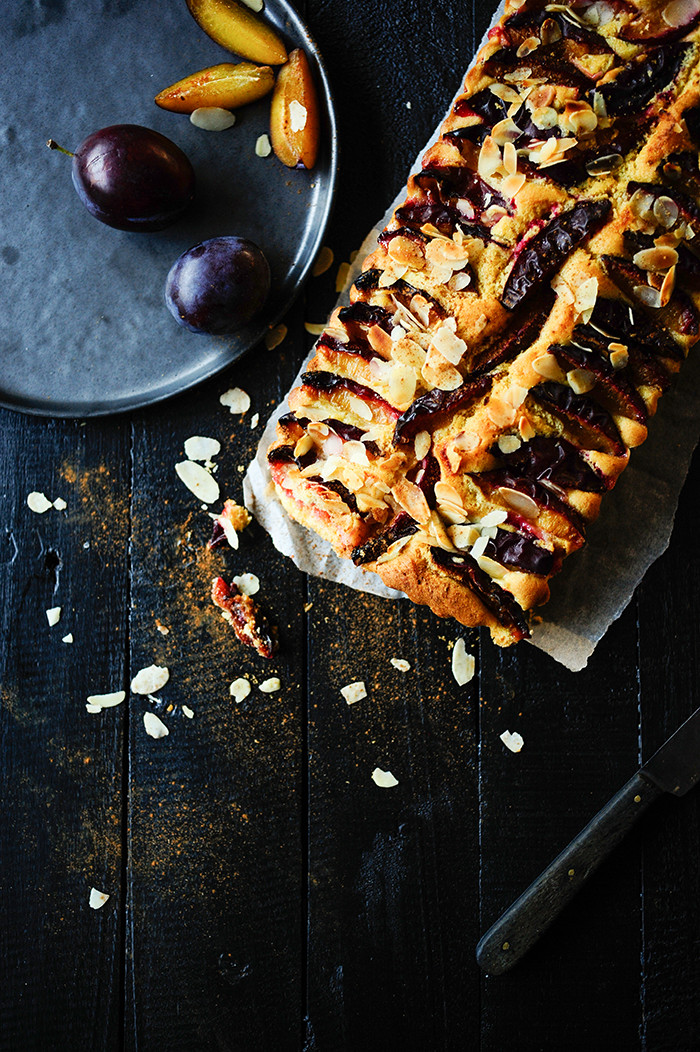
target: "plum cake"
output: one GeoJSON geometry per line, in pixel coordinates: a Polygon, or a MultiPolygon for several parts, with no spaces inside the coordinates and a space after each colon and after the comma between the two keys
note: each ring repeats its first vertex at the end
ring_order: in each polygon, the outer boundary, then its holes
{"type": "Polygon", "coordinates": [[[627,0],[570,3],[511,2],[480,52],[451,111],[351,290],[350,304],[333,312],[279,426],[268,459],[277,493],[288,514],[329,541],[337,552],[438,613],[470,626],[485,625],[500,646],[528,637],[534,609],[549,598],[549,580],[585,541],[586,531],[636,446],[643,442],[659,399],[700,333],[700,69],[700,0],[671,0],[639,7],[627,0]]]}

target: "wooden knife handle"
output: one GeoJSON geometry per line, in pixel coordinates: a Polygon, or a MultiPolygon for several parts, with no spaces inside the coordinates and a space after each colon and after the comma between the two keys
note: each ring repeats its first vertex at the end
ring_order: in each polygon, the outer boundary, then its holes
{"type": "Polygon", "coordinates": [[[637,773],[616,794],[482,937],[477,948],[477,962],[489,975],[502,974],[515,964],[537,940],[652,802],[662,794],[662,790],[637,773]]]}

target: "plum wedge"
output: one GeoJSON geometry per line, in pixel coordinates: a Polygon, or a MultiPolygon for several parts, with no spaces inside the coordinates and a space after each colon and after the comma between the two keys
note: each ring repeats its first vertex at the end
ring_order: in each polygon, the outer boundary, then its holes
{"type": "Polygon", "coordinates": [[[273,89],[274,75],[270,66],[257,66],[251,63],[222,63],[191,74],[163,90],[155,98],[156,104],[167,111],[189,114],[199,107],[217,107],[225,109],[234,109],[263,97],[273,89]]]}
{"type": "Polygon", "coordinates": [[[233,0],[186,0],[188,8],[194,19],[209,37],[228,50],[254,62],[272,65],[281,65],[287,60],[287,52],[284,43],[275,31],[247,7],[233,0]]]}
{"type": "Polygon", "coordinates": [[[270,121],[272,147],[275,154],[284,165],[291,168],[301,167],[312,169],[316,162],[319,142],[320,122],[317,94],[309,64],[305,54],[301,49],[295,49],[279,73],[273,94],[270,121]]]}

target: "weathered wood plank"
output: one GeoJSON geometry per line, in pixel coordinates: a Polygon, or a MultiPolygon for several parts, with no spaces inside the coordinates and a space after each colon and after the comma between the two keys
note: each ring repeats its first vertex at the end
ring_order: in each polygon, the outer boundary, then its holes
{"type": "Polygon", "coordinates": [[[129,491],[129,433],[125,421],[77,423],[30,420],[5,411],[0,413],[0,461],[3,465],[0,595],[3,646],[0,654],[3,823],[0,827],[2,871],[2,952],[0,959],[0,1048],[117,1049],[120,1035],[120,978],[122,954],[121,811],[124,706],[89,715],[84,708],[87,695],[123,689],[126,653],[129,491]],[[66,500],[66,510],[35,514],[26,505],[27,494],[34,489],[66,500]],[[111,895],[98,913],[87,906],[91,886],[111,895]],[[45,610],[61,606],[60,622],[49,628],[45,610]],[[61,641],[72,632],[73,645],[61,641]]]}
{"type": "MultiPolygon", "coordinates": [[[[127,1047],[187,1052],[199,1049],[296,1049],[299,1045],[301,992],[301,705],[304,625],[302,576],[272,548],[269,538],[253,527],[242,534],[239,552],[207,549],[212,519],[174,474],[187,437],[198,434],[220,439],[222,451],[216,459],[222,500],[211,506],[219,510],[225,496],[242,501],[242,471],[253,453],[262,425],[251,431],[251,416],[258,411],[262,421],[289,385],[296,367],[297,345],[291,336],[279,351],[254,350],[246,360],[197,392],[138,416],[134,422],[131,673],[154,662],[169,667],[172,676],[155,703],[134,696],[130,710],[130,807],[127,1011],[127,1047]],[[258,600],[280,629],[280,654],[269,663],[239,643],[210,601],[211,578],[226,569],[226,575],[254,572],[262,582],[258,600]],[[230,386],[240,386],[251,394],[252,408],[244,417],[230,415],[217,399],[230,386]],[[158,711],[170,735],[156,741],[144,733],[144,710],[158,711]],[[238,706],[229,694],[229,682],[243,675],[254,685],[250,697],[238,706]],[[283,686],[279,693],[262,694],[255,684],[277,674],[283,686]],[[183,704],[196,712],[193,720],[185,717],[183,704]]],[[[301,329],[299,309],[294,324],[301,329]]]]}
{"type": "MultiPolygon", "coordinates": [[[[636,663],[636,625],[634,609],[629,609],[607,634],[583,672],[569,673],[546,656],[526,646],[500,653],[485,640],[481,656],[482,692],[480,735],[481,781],[481,904],[482,932],[488,928],[636,769],[639,715],[636,663]],[[510,753],[498,738],[505,729],[522,734],[525,743],[520,754],[510,753]]],[[[641,1016],[639,983],[640,919],[639,843],[631,836],[595,876],[544,937],[512,972],[484,979],[482,1003],[482,1049],[496,1052],[506,1046],[517,1025],[518,1047],[522,1052],[565,1044],[581,1052],[604,1040],[611,1046],[635,1048],[641,1016]]]]}
{"type": "Polygon", "coordinates": [[[379,1048],[388,1042],[407,1049],[472,1048],[478,1039],[478,983],[473,951],[477,936],[478,858],[476,742],[477,682],[459,689],[451,675],[449,645],[457,633],[422,610],[313,581],[309,631],[310,712],[309,717],[309,935],[308,1000],[309,1032],[319,1049],[379,1048]],[[349,707],[339,689],[353,680],[365,681],[368,697],[349,707]],[[371,779],[375,767],[391,771],[399,785],[381,789],[371,779]],[[408,659],[412,670],[403,673],[390,665],[390,657],[408,659]]]}
{"type": "MultiPolygon", "coordinates": [[[[643,964],[643,1047],[650,1052],[688,1052],[697,1047],[700,1030],[700,968],[697,951],[700,940],[700,801],[697,788],[681,800],[663,799],[649,815],[643,826],[644,949],[643,964]]],[[[642,691],[642,752],[646,760],[700,703],[697,673],[699,660],[698,637],[700,581],[700,556],[697,545],[698,495],[700,460],[697,453],[679,505],[671,546],[650,570],[639,591],[640,629],[640,680],[642,691]]]]}

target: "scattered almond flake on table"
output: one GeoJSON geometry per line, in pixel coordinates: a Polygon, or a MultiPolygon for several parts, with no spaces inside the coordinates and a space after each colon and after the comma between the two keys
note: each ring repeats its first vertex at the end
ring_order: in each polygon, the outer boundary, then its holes
{"type": "Polygon", "coordinates": [[[364,681],[356,681],[341,688],[340,692],[345,699],[348,705],[354,704],[367,697],[366,687],[364,681]]]}
{"type": "Polygon", "coordinates": [[[184,484],[194,495],[207,504],[215,503],[219,498],[220,494],[219,484],[206,469],[194,461],[186,460],[176,464],[175,469],[178,476],[184,484]]]}
{"type": "Polygon", "coordinates": [[[281,683],[278,677],[270,677],[259,684],[259,690],[264,693],[272,693],[281,690],[281,683]]]}
{"type": "Polygon", "coordinates": [[[377,767],[373,771],[371,776],[376,785],[383,788],[388,788],[393,787],[399,784],[398,781],[390,771],[384,771],[377,767]]]}
{"type": "Polygon", "coordinates": [[[234,698],[236,703],[242,702],[251,692],[251,683],[245,678],[239,677],[230,684],[229,691],[230,695],[234,698]]]}
{"type": "Polygon", "coordinates": [[[524,738],[517,732],[511,733],[508,729],[499,736],[504,745],[512,752],[516,753],[520,752],[524,744],[524,738]]]}
{"type": "Polygon", "coordinates": [[[393,667],[399,671],[404,672],[408,672],[411,668],[410,664],[407,660],[398,658],[391,658],[390,662],[393,667]]]}
{"type": "Polygon", "coordinates": [[[59,606],[45,610],[48,623],[50,627],[55,626],[59,621],[61,616],[61,612],[62,608],[59,606]]]}
{"type": "Polygon", "coordinates": [[[473,677],[475,673],[475,661],[474,657],[466,652],[466,645],[464,639],[461,637],[456,640],[453,650],[451,665],[454,678],[458,685],[462,686],[469,682],[473,677]]]}
{"type": "Polygon", "coordinates": [[[72,644],[74,641],[73,635],[72,633],[68,633],[67,635],[62,638],[62,642],[68,644],[72,644]]]}
{"type": "Polygon", "coordinates": [[[228,110],[218,107],[198,107],[191,112],[189,120],[195,126],[204,130],[216,132],[226,130],[234,125],[236,121],[236,115],[228,110]]]}
{"type": "Polygon", "coordinates": [[[161,689],[168,681],[170,677],[169,668],[154,664],[140,669],[133,678],[131,682],[131,691],[136,694],[147,695],[152,694],[161,689]]]}
{"type": "Polygon", "coordinates": [[[100,891],[93,887],[90,891],[89,898],[89,905],[91,909],[96,910],[100,909],[109,899],[111,895],[100,891]]]}
{"type": "Polygon", "coordinates": [[[252,415],[250,423],[251,431],[258,427],[259,421],[259,413],[256,412],[252,415]]]}
{"type": "Polygon", "coordinates": [[[61,511],[67,509],[67,502],[62,498],[60,497],[53,501],[53,505],[54,509],[61,511]]]}
{"type": "Polygon", "coordinates": [[[252,596],[258,593],[260,589],[260,582],[256,575],[249,573],[245,573],[233,577],[232,581],[243,595],[252,596]]]}
{"type": "Polygon", "coordinates": [[[342,262],[339,266],[336,277],[335,290],[338,293],[342,292],[348,279],[351,267],[351,264],[347,262],[342,262]]]}
{"type": "Polygon", "coordinates": [[[185,705],[181,705],[182,712],[188,719],[192,719],[195,715],[194,711],[190,707],[185,705]]]}
{"type": "Polygon", "coordinates": [[[263,10],[263,0],[241,0],[247,7],[256,12],[259,12],[263,10]]]}
{"type": "Polygon", "coordinates": [[[210,461],[213,457],[217,456],[221,449],[221,443],[216,439],[203,436],[192,436],[184,441],[185,456],[192,461],[210,461]]]}
{"type": "Polygon", "coordinates": [[[38,514],[43,514],[51,508],[53,507],[53,503],[41,492],[33,491],[27,495],[27,505],[32,511],[38,514]]]}
{"type": "Polygon", "coordinates": [[[282,323],[269,330],[265,337],[265,345],[268,350],[273,350],[283,342],[288,333],[287,326],[282,323]]]}
{"type": "Polygon", "coordinates": [[[126,691],[120,691],[102,694],[97,694],[86,697],[88,711],[100,711],[105,708],[110,708],[120,704],[126,699],[126,691]]]}
{"type": "Polygon", "coordinates": [[[146,711],[143,716],[144,726],[147,734],[152,737],[158,739],[169,735],[169,730],[160,718],[154,712],[146,711]]]}
{"type": "Polygon", "coordinates": [[[411,110],[412,106],[412,105],[411,101],[406,101],[405,105],[408,110],[411,110]]]}
{"type": "Polygon", "coordinates": [[[324,330],[325,326],[319,323],[305,322],[304,327],[307,333],[311,335],[321,335],[324,330]]]}
{"type": "Polygon", "coordinates": [[[164,635],[169,635],[170,629],[164,625],[156,618],[156,627],[159,632],[164,635]]]}
{"type": "Polygon", "coordinates": [[[232,414],[242,414],[248,411],[250,407],[250,397],[243,389],[237,388],[231,388],[226,391],[220,396],[219,400],[222,405],[228,407],[232,414]]]}
{"type": "Polygon", "coordinates": [[[268,157],[272,151],[271,143],[268,134],[263,134],[258,137],[255,146],[255,153],[258,157],[263,158],[268,157]]]}
{"type": "Polygon", "coordinates": [[[334,260],[334,254],[332,250],[329,246],[322,246],[316,258],[312,271],[312,276],[319,276],[326,272],[331,266],[334,260]]]}

